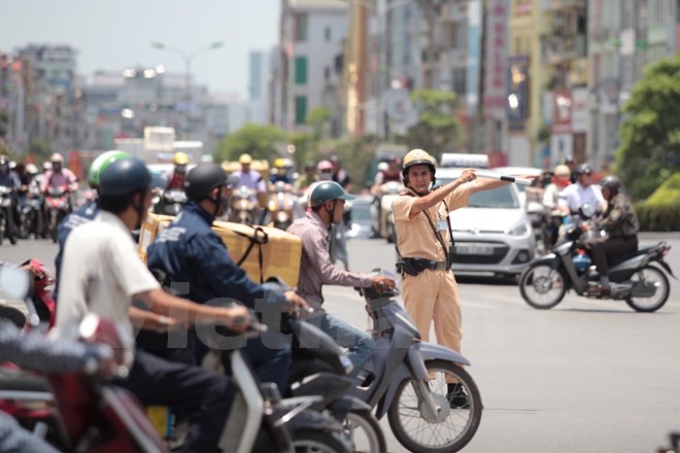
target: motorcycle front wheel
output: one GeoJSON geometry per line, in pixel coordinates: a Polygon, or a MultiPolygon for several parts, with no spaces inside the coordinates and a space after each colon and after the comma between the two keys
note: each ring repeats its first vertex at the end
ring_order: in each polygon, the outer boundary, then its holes
{"type": "Polygon", "coordinates": [[[399,384],[395,394],[395,398],[388,411],[389,424],[397,440],[409,451],[433,453],[446,453],[457,452],[466,446],[474,436],[480,424],[483,408],[480,392],[472,377],[461,367],[451,362],[440,360],[427,360],[425,365],[430,376],[435,376],[427,384],[436,405],[440,407],[439,413],[432,420],[426,414],[423,400],[419,395],[413,380],[406,379],[399,384]],[[469,404],[463,408],[451,408],[447,395],[447,377],[459,382],[468,398],[469,404]]]}
{"type": "Polygon", "coordinates": [[[631,278],[635,285],[651,286],[655,287],[654,294],[650,297],[637,297],[631,296],[625,299],[626,303],[637,312],[654,312],[661,308],[669,298],[670,290],[669,282],[664,272],[654,266],[647,265],[637,271],[631,278]]]}
{"type": "Polygon", "coordinates": [[[548,309],[552,308],[560,303],[566,294],[567,286],[566,279],[562,272],[545,263],[537,263],[530,266],[523,271],[519,280],[519,286],[521,295],[527,304],[536,309],[548,309]]]}

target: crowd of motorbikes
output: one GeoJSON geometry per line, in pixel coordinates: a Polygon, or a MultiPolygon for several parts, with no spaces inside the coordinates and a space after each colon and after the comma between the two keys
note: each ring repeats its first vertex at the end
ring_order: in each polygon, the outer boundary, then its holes
{"type": "MultiPolygon", "coordinates": [[[[388,451],[378,420],[386,415],[396,439],[410,451],[452,452],[461,450],[474,436],[480,423],[483,408],[480,393],[473,379],[463,366],[470,363],[462,355],[437,345],[421,342],[419,333],[397,300],[398,292],[378,292],[370,288],[359,290],[371,319],[375,346],[371,358],[356,378],[350,379],[352,364],[333,339],[311,324],[294,315],[283,315],[279,329],[292,340],[293,360],[288,389],[282,396],[274,384],[261,384],[239,349],[224,350],[232,335],[228,329],[215,325],[200,325],[202,339],[212,351],[203,365],[216,370],[228,368],[238,391],[220,441],[221,450],[230,452],[273,451],[317,452],[388,451]],[[446,397],[447,383],[456,379],[468,395],[469,403],[462,407],[452,407],[446,397]]],[[[0,364],[0,411],[10,414],[24,427],[62,451],[168,451],[182,446],[182,425],[168,418],[168,431],[160,433],[149,420],[146,410],[127,392],[110,384],[106,376],[77,373],[31,373],[10,364],[0,364]]],[[[54,322],[55,308],[49,287],[53,282],[42,263],[32,259],[32,289],[16,289],[22,279],[0,275],[0,287],[6,293],[17,293],[15,298],[23,298],[28,314],[2,312],[1,316],[26,329],[47,333],[54,322]]],[[[115,349],[115,362],[109,373],[113,376],[126,376],[125,356],[128,352],[115,327],[109,320],[89,315],[81,323],[79,333],[83,342],[104,342],[115,349]]],[[[257,336],[268,328],[255,319],[247,336],[257,336]]],[[[281,283],[273,281],[266,284],[282,290],[281,283]]],[[[387,271],[376,269],[376,273],[395,276],[387,271]]]]}
{"type": "Polygon", "coordinates": [[[70,192],[67,186],[49,186],[43,194],[37,185],[30,185],[25,192],[19,196],[11,189],[0,185],[0,246],[6,238],[12,244],[16,244],[18,239],[31,239],[50,238],[57,243],[57,225],[72,211],[75,195],[70,192]]]}

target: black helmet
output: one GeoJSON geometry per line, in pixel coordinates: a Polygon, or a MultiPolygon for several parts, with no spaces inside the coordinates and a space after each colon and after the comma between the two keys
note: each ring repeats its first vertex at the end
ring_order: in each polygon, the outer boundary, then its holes
{"type": "Polygon", "coordinates": [[[239,178],[233,175],[228,175],[221,166],[215,163],[203,163],[198,165],[188,172],[185,182],[185,192],[188,198],[195,201],[200,201],[208,197],[210,193],[214,188],[228,184],[233,185],[238,184],[239,178]]]}
{"type": "Polygon", "coordinates": [[[601,182],[601,184],[602,188],[606,187],[611,191],[617,193],[618,193],[621,187],[621,182],[618,177],[612,175],[610,176],[606,176],[601,182]]]}
{"type": "Polygon", "coordinates": [[[592,169],[589,164],[585,163],[581,164],[580,164],[573,170],[573,174],[577,176],[577,177],[583,174],[592,174],[592,169]]]}
{"type": "Polygon", "coordinates": [[[98,191],[99,195],[105,197],[115,197],[129,195],[142,191],[146,191],[150,186],[152,180],[151,175],[145,163],[139,159],[133,157],[118,160],[112,163],[104,170],[100,176],[98,191]]]}

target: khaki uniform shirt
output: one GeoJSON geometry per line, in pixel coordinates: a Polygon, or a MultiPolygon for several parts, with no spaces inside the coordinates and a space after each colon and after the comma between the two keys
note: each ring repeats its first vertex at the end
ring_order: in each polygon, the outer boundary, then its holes
{"type": "Polygon", "coordinates": [[[392,207],[397,235],[398,248],[401,256],[407,258],[419,258],[437,261],[446,261],[449,243],[449,230],[447,225],[448,219],[446,205],[449,212],[459,208],[467,206],[471,185],[466,183],[459,186],[441,202],[427,210],[430,219],[443,238],[444,244],[447,249],[443,250],[425,214],[421,212],[413,218],[409,219],[411,208],[418,198],[411,190],[408,194],[402,194],[394,200],[392,207]]]}

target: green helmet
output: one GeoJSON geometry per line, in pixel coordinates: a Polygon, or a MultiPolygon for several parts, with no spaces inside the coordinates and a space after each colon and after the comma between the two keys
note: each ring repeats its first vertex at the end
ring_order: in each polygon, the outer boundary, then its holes
{"type": "Polygon", "coordinates": [[[102,154],[95,159],[91,165],[88,174],[88,184],[93,188],[98,187],[101,174],[109,165],[117,160],[132,157],[127,153],[122,151],[114,150],[113,151],[109,151],[102,154]]]}
{"type": "Polygon", "coordinates": [[[311,189],[308,203],[310,207],[317,207],[322,205],[327,202],[334,200],[345,200],[347,201],[355,199],[356,197],[347,193],[337,182],[331,181],[323,181],[315,184],[311,189]]]}

